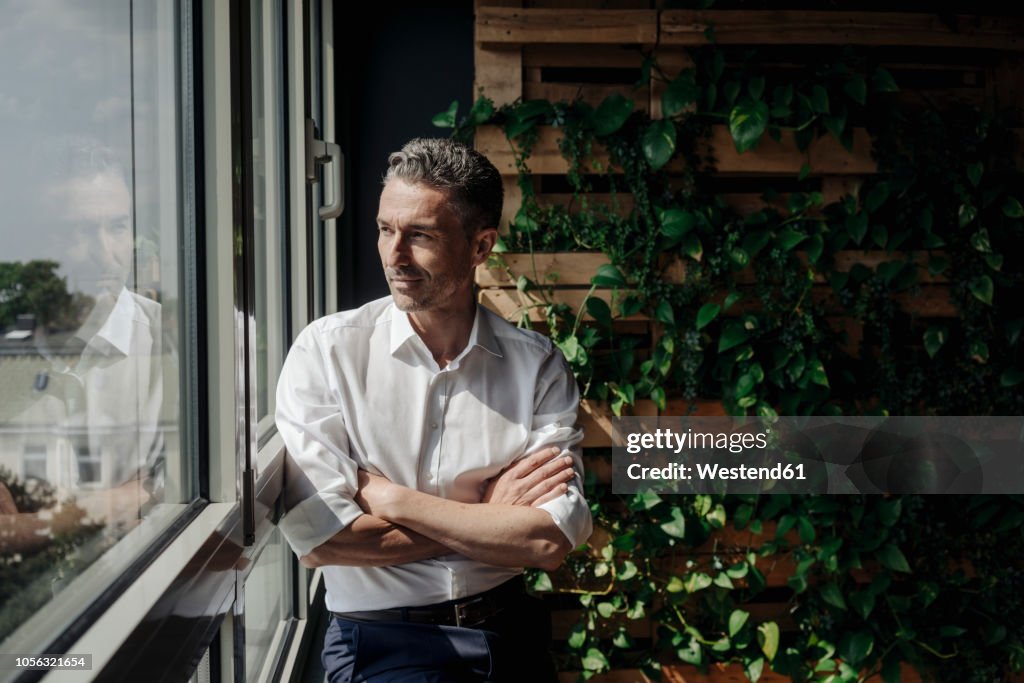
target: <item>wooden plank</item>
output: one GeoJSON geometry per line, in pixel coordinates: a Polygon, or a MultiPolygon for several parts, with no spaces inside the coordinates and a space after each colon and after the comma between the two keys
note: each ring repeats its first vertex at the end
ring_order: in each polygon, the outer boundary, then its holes
{"type": "Polygon", "coordinates": [[[522,50],[517,47],[506,47],[485,49],[476,42],[474,50],[475,69],[473,91],[475,97],[481,94],[491,99],[498,107],[515,102],[523,93],[522,50]]]}
{"type": "MultiPolygon", "coordinates": [[[[854,129],[854,152],[848,152],[831,135],[813,141],[806,153],[796,149],[791,132],[784,132],[779,143],[765,135],[756,149],[741,154],[737,153],[728,128],[723,125],[712,126],[709,148],[703,151],[715,158],[715,170],[720,174],[768,175],[797,175],[806,162],[811,165],[811,175],[864,175],[876,173],[877,167],[871,156],[871,141],[866,129],[854,129]]],[[[565,174],[568,170],[568,163],[562,156],[557,144],[562,131],[550,126],[541,126],[527,163],[533,174],[565,174]]],[[[514,151],[498,126],[481,126],[476,132],[476,149],[489,158],[502,174],[516,174],[514,151]]],[[[594,144],[591,162],[584,164],[586,170],[598,172],[610,166],[607,151],[600,145],[594,144]]],[[[679,171],[683,168],[681,159],[675,158],[665,167],[671,171],[679,171]]]]}
{"type": "MultiPolygon", "coordinates": [[[[594,0],[528,0],[527,6],[533,8],[560,9],[592,9],[596,6],[594,0]]],[[[601,0],[600,7],[605,10],[616,9],[650,9],[650,0],[601,0]]]]}
{"type": "Polygon", "coordinates": [[[592,278],[599,267],[610,263],[607,255],[600,253],[568,252],[531,254],[516,252],[496,255],[495,261],[501,260],[504,265],[487,263],[477,268],[476,275],[476,283],[484,288],[497,286],[514,287],[519,275],[524,275],[540,284],[551,284],[589,286],[592,278]]]}
{"type": "MultiPolygon", "coordinates": [[[[589,286],[592,278],[599,267],[610,262],[606,254],[594,252],[569,252],[539,253],[510,252],[495,255],[494,260],[479,267],[476,272],[476,283],[482,287],[515,287],[519,275],[524,275],[542,285],[574,286],[581,287],[589,286]]],[[[855,265],[860,264],[874,270],[882,263],[906,258],[904,251],[890,253],[880,250],[842,250],[835,255],[835,271],[848,272],[855,265]]],[[[663,276],[666,282],[681,284],[685,281],[686,260],[680,257],[671,257],[666,262],[663,276]]],[[[932,275],[927,272],[928,254],[918,253],[913,257],[919,268],[919,283],[924,284],[940,284],[948,282],[948,278],[942,275],[932,275]]],[[[748,285],[756,282],[753,270],[748,268],[736,273],[736,282],[748,285]]],[[[815,284],[827,284],[829,280],[821,273],[815,273],[815,284]]],[[[806,256],[798,252],[799,259],[806,265],[806,256]]]]}
{"type": "Polygon", "coordinates": [[[580,10],[485,8],[478,8],[476,17],[477,39],[484,44],[574,43],[591,44],[609,43],[654,44],[657,39],[658,23],[657,12],[653,10],[580,10]]]}
{"type": "Polygon", "coordinates": [[[503,194],[503,202],[501,220],[499,227],[500,234],[508,234],[511,226],[522,205],[523,197],[522,190],[519,184],[517,176],[502,176],[503,194]]]}
{"type": "MultiPolygon", "coordinates": [[[[581,401],[578,417],[578,425],[584,432],[584,439],[580,446],[585,448],[598,447],[610,447],[612,440],[612,421],[614,416],[608,403],[588,400],[581,401]]],[[[653,401],[641,400],[626,409],[630,415],[637,416],[652,417],[657,415],[657,406],[653,401]]]]}
{"type": "MultiPolygon", "coordinates": [[[[479,300],[481,304],[510,321],[518,322],[524,312],[528,313],[531,321],[541,321],[545,319],[543,308],[546,304],[536,292],[525,293],[512,289],[486,289],[480,291],[479,300]]],[[[550,293],[549,298],[552,303],[564,303],[569,305],[573,311],[578,311],[589,294],[587,290],[556,290],[550,293]]],[[[619,302],[632,292],[625,290],[599,289],[591,293],[591,297],[603,300],[611,307],[613,313],[617,311],[619,302]]],[[[615,320],[636,321],[648,321],[649,317],[642,314],[635,314],[627,317],[615,316],[615,320]]],[[[584,313],[583,320],[593,320],[588,314],[584,313]]]]}
{"type": "Polygon", "coordinates": [[[590,212],[602,211],[613,212],[617,215],[625,217],[631,213],[634,207],[634,201],[632,193],[618,193],[614,195],[607,193],[587,193],[578,197],[565,193],[544,193],[534,195],[538,205],[543,208],[555,206],[568,207],[570,215],[577,215],[582,209],[581,199],[585,198],[590,212]]]}
{"type": "Polygon", "coordinates": [[[660,14],[660,43],[666,45],[708,45],[705,30],[712,27],[717,44],[906,46],[1024,50],[1024,20],[1006,17],[956,16],[894,12],[844,12],[796,10],[786,11],[721,11],[666,10],[660,14]],[[953,27],[946,23],[952,18],[953,27]]]}
{"type": "Polygon", "coordinates": [[[550,45],[523,45],[523,65],[528,68],[558,67],[565,68],[598,68],[637,69],[638,74],[643,60],[643,54],[634,47],[627,47],[619,45],[550,45]]]}
{"type": "Polygon", "coordinates": [[[633,84],[605,84],[549,82],[534,82],[526,81],[523,86],[523,95],[525,100],[536,99],[543,99],[553,102],[573,102],[579,100],[587,103],[596,108],[607,97],[614,94],[618,94],[628,99],[634,99],[636,110],[647,111],[648,105],[648,97],[638,97],[634,92],[633,84]]]}
{"type": "MultiPolygon", "coordinates": [[[[749,679],[745,676],[741,664],[732,664],[726,665],[718,664],[711,666],[707,674],[702,673],[692,665],[670,663],[662,665],[662,676],[661,683],[749,683],[749,679]]],[[[641,669],[621,669],[596,675],[588,679],[588,683],[655,683],[643,673],[641,669]]],[[[920,674],[906,664],[901,664],[900,683],[923,683],[920,674]]],[[[790,678],[765,669],[759,680],[760,683],[790,683],[790,678]]],[[[576,683],[579,679],[580,672],[570,671],[559,672],[559,683],[576,683]]],[[[881,683],[882,679],[880,674],[866,679],[865,683],[881,683]]]]}

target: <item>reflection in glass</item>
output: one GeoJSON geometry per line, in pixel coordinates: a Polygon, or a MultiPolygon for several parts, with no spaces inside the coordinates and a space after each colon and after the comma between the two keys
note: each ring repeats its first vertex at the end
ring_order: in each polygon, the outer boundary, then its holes
{"type": "Polygon", "coordinates": [[[0,90],[0,143],[10,160],[0,171],[0,401],[0,641],[7,637],[120,539],[138,527],[156,505],[184,502],[187,487],[178,447],[178,238],[179,234],[178,95],[174,4],[156,7],[142,3],[0,2],[0,57],[5,65],[0,90]]]}

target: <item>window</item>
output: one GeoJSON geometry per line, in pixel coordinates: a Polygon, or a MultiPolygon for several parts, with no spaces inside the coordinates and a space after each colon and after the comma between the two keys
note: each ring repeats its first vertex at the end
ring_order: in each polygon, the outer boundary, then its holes
{"type": "Polygon", "coordinates": [[[43,480],[47,480],[47,450],[45,445],[35,444],[26,444],[22,460],[24,468],[23,475],[26,482],[33,478],[43,480]]]}
{"type": "Polygon", "coordinates": [[[15,507],[0,512],[0,651],[35,652],[63,630],[153,542],[196,496],[194,454],[183,453],[182,369],[186,325],[195,313],[181,304],[188,283],[183,258],[183,126],[179,26],[176,3],[117,2],[93,3],[4,3],[0,49],[5,75],[0,101],[0,144],[8,161],[0,166],[0,348],[0,489],[15,507]],[[102,572],[93,563],[102,556],[108,559],[102,572]],[[41,609],[55,599],[61,609],[41,609]]]}

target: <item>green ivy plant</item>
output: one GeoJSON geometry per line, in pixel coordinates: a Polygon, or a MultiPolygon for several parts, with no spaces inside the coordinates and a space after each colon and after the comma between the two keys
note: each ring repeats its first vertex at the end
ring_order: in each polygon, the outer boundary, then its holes
{"type": "MultiPolygon", "coordinates": [[[[670,398],[717,398],[731,414],[1022,414],[1024,362],[1017,349],[1024,318],[1017,294],[1024,276],[1013,246],[1023,243],[1024,221],[1014,137],[998,116],[968,108],[903,110],[891,95],[899,90],[893,76],[854,49],[798,74],[781,75],[761,69],[755,52],[726,60],[726,48],[713,44],[693,52],[694,65],[671,75],[647,56],[638,90],[647,93],[651,78],[662,81],[661,118],[653,120],[624,95],[612,95],[599,104],[534,100],[496,107],[482,96],[462,118],[456,104],[434,121],[467,141],[479,124],[501,125],[515,154],[523,203],[501,240],[499,251],[599,251],[607,256],[580,311],[558,303],[551,282],[513,272],[518,288],[537,298],[552,337],[575,371],[586,397],[609,401],[617,414],[639,399],[652,399],[663,411],[670,398]],[[827,202],[806,164],[783,193],[768,189],[763,208],[742,215],[717,196],[712,181],[715,165],[706,143],[714,125],[726,125],[737,153],[748,153],[768,137],[804,150],[824,135],[853,150],[855,125],[868,129],[879,171],[838,201],[827,202]],[[573,198],[568,206],[541,206],[528,165],[541,126],[557,127],[573,198]],[[958,317],[938,319],[916,314],[920,300],[936,280],[945,286],[958,317]],[[619,332],[614,320],[642,311],[656,324],[653,340],[619,332]],[[864,249],[878,258],[850,265],[843,255],[864,249]],[[593,295],[599,289],[612,289],[611,304],[593,295]],[[592,200],[597,191],[610,198],[608,205],[592,200]],[[682,283],[668,276],[682,264],[682,283]]],[[[945,680],[992,681],[1024,667],[1024,499],[1018,496],[936,497],[616,496],[590,478],[588,492],[599,533],[556,577],[535,573],[535,589],[578,592],[584,616],[569,637],[567,665],[586,677],[619,666],[640,667],[656,678],[663,662],[682,661],[705,669],[715,663],[738,663],[753,682],[770,668],[795,680],[860,681],[879,673],[886,683],[899,680],[901,663],[945,680]],[[770,595],[784,602],[792,626],[752,616],[750,601],[770,595]],[[695,554],[725,530],[749,531],[749,543],[695,554]],[[627,624],[641,618],[658,624],[655,639],[636,643],[627,624]],[[768,587],[765,574],[780,560],[793,566],[784,589],[768,587]]]]}

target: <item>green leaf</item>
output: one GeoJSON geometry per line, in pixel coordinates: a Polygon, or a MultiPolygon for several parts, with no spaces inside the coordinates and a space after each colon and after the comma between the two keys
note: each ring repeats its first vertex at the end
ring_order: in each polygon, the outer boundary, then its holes
{"type": "Polygon", "coordinates": [[[831,582],[820,587],[820,594],[822,598],[826,603],[843,610],[847,610],[847,605],[839,588],[836,583],[831,582]]]}
{"type": "Polygon", "coordinates": [[[981,181],[984,168],[983,163],[979,161],[969,165],[967,169],[967,174],[970,181],[974,187],[978,187],[981,181]]]}
{"type": "Polygon", "coordinates": [[[661,233],[666,236],[673,239],[680,239],[690,231],[696,223],[696,217],[692,213],[678,209],[671,209],[663,213],[661,220],[661,233]]]}
{"type": "Polygon", "coordinates": [[[902,499],[898,498],[893,498],[886,500],[880,500],[878,506],[878,515],[883,524],[890,527],[894,525],[900,518],[902,510],[902,499]]]}
{"type": "Polygon", "coordinates": [[[977,208],[969,204],[962,204],[958,210],[958,225],[962,228],[974,221],[977,216],[977,208]]]}
{"type": "Polygon", "coordinates": [[[578,649],[582,648],[586,641],[586,633],[587,633],[585,625],[581,623],[577,623],[573,627],[567,640],[569,646],[573,649],[578,649]]]}
{"type": "Polygon", "coordinates": [[[866,620],[873,610],[875,603],[875,595],[869,591],[861,591],[848,596],[849,602],[853,609],[861,618],[866,620]]]}
{"type": "Polygon", "coordinates": [[[588,314],[596,321],[603,326],[608,327],[612,326],[612,314],[608,303],[602,299],[595,297],[588,297],[585,306],[588,314]]]}
{"type": "Polygon", "coordinates": [[[662,300],[658,305],[655,312],[655,318],[660,322],[666,325],[673,326],[675,325],[674,312],[671,304],[666,300],[662,300]]]}
{"type": "Polygon", "coordinates": [[[811,544],[815,540],[816,532],[812,523],[805,517],[800,517],[797,522],[798,533],[802,542],[806,544],[811,544]]]}
{"type": "Polygon", "coordinates": [[[592,284],[603,287],[611,286],[615,287],[624,286],[628,283],[620,270],[611,264],[603,264],[598,269],[596,274],[592,279],[592,284]]]}
{"type": "Polygon", "coordinates": [[[991,253],[992,251],[991,245],[988,232],[985,228],[981,228],[971,235],[969,242],[976,251],[983,253],[991,253]]]}
{"type": "Polygon", "coordinates": [[[860,105],[864,105],[866,101],[867,91],[867,84],[863,77],[856,75],[844,84],[844,91],[849,97],[860,105]]]}
{"type": "Polygon", "coordinates": [[[634,102],[615,92],[604,99],[594,112],[593,119],[595,133],[599,136],[606,136],[619,130],[625,123],[634,109],[634,102]]]}
{"type": "Polygon", "coordinates": [[[595,648],[590,648],[582,659],[582,666],[584,670],[596,672],[603,671],[609,668],[609,662],[603,653],[599,650],[595,648]]]}
{"type": "Polygon", "coordinates": [[[874,212],[883,205],[888,198],[890,191],[888,182],[880,182],[871,189],[865,201],[865,208],[870,212],[874,212]]]}
{"type": "Polygon", "coordinates": [[[748,373],[743,373],[737,380],[734,389],[734,398],[741,398],[747,395],[754,388],[755,384],[753,377],[748,373]]]}
{"type": "Polygon", "coordinates": [[[549,592],[553,590],[553,585],[548,574],[539,570],[534,579],[532,588],[536,592],[549,592]]]}
{"type": "Polygon", "coordinates": [[[789,228],[785,228],[776,236],[780,247],[785,251],[789,251],[802,241],[807,239],[807,235],[791,229],[789,228]]]}
{"type": "Polygon", "coordinates": [[[1024,381],[1024,370],[1014,368],[1004,371],[1000,376],[1000,387],[1009,388],[1017,385],[1024,381]]]}
{"type": "Polygon", "coordinates": [[[627,649],[633,646],[633,640],[625,630],[620,629],[613,638],[612,642],[614,646],[623,649],[627,649]]]}
{"type": "Polygon", "coordinates": [[[432,119],[433,125],[440,128],[454,128],[456,124],[456,117],[459,104],[457,100],[452,102],[447,110],[436,115],[432,119]]]}
{"type": "Polygon", "coordinates": [[[990,277],[986,275],[973,278],[969,283],[968,287],[973,296],[983,303],[988,305],[992,305],[994,286],[990,277]]]}
{"type": "Polygon", "coordinates": [[[872,83],[873,87],[876,92],[897,92],[899,89],[890,72],[882,67],[876,69],[872,79],[872,83]]]}
{"type": "Polygon", "coordinates": [[[802,164],[802,165],[800,170],[798,174],[798,181],[802,181],[806,179],[810,174],[813,168],[806,162],[802,164]]]}
{"type": "Polygon", "coordinates": [[[747,341],[749,337],[748,332],[739,321],[731,320],[723,325],[722,333],[719,340],[718,351],[720,353],[737,346],[747,341]]]}
{"type": "Polygon", "coordinates": [[[664,117],[672,117],[696,101],[700,91],[696,83],[694,69],[686,69],[669,84],[662,96],[662,109],[664,117]]]}
{"type": "Polygon", "coordinates": [[[808,259],[811,263],[817,263],[822,253],[824,246],[824,241],[821,235],[813,235],[810,238],[808,243],[805,248],[808,259]]]}
{"type": "Polygon", "coordinates": [[[982,364],[987,363],[989,358],[989,350],[987,344],[982,340],[974,340],[969,344],[968,353],[969,357],[976,362],[982,364]]]}
{"type": "Polygon", "coordinates": [[[1001,270],[1003,263],[1003,256],[1000,254],[985,254],[984,259],[989,268],[997,272],[1001,270]]]}
{"type": "Polygon", "coordinates": [[[678,648],[676,653],[680,660],[691,665],[699,666],[702,662],[702,649],[699,642],[695,637],[691,637],[689,643],[686,647],[678,648]]]}
{"type": "Polygon", "coordinates": [[[924,347],[930,358],[934,358],[935,355],[946,341],[947,332],[944,327],[934,325],[930,325],[923,336],[924,347]]]}
{"type": "Polygon", "coordinates": [[[859,245],[863,240],[867,232],[868,222],[868,215],[862,212],[852,216],[848,216],[845,220],[845,225],[847,232],[855,244],[859,245]]]}
{"type": "Polygon", "coordinates": [[[895,653],[891,653],[884,659],[881,672],[883,683],[899,683],[902,677],[902,673],[900,665],[900,661],[895,653]]]}
{"type": "Polygon", "coordinates": [[[947,625],[940,628],[940,637],[957,637],[967,632],[964,628],[951,625],[947,625]]]}
{"type": "Polygon", "coordinates": [[[733,104],[738,96],[742,85],[737,80],[729,80],[723,87],[723,94],[726,100],[729,104],[733,104]]]}
{"type": "Polygon", "coordinates": [[[699,262],[702,258],[703,254],[703,247],[699,238],[693,233],[688,233],[681,239],[680,246],[682,252],[699,262]]]}
{"type": "Polygon", "coordinates": [[[666,591],[670,593],[677,593],[681,592],[685,589],[685,585],[679,576],[672,576],[669,581],[666,587],[666,591]]]}
{"type": "Polygon", "coordinates": [[[686,589],[689,593],[694,593],[704,589],[712,585],[713,581],[708,574],[701,572],[695,572],[688,577],[685,583],[686,589]]]}
{"type": "Polygon", "coordinates": [[[642,138],[642,146],[645,157],[652,169],[657,170],[664,166],[669,161],[676,149],[676,128],[671,119],[662,119],[653,122],[649,125],[642,138]]]}
{"type": "Polygon", "coordinates": [[[765,86],[765,80],[763,76],[752,77],[747,86],[748,93],[753,101],[761,100],[765,86]]]}
{"type": "Polygon", "coordinates": [[[1005,216],[1011,218],[1020,218],[1024,217],[1024,207],[1019,200],[1013,197],[1008,197],[1003,205],[1002,210],[1005,216]]]}
{"type": "Polygon", "coordinates": [[[728,575],[724,573],[719,573],[713,580],[713,584],[722,588],[726,589],[731,590],[735,587],[728,575]]]}
{"type": "Polygon", "coordinates": [[[674,538],[685,538],[686,521],[682,513],[678,507],[673,507],[671,511],[672,521],[661,523],[660,527],[666,534],[674,538]]]}
{"type": "Polygon", "coordinates": [[[882,566],[894,571],[906,573],[911,573],[911,569],[902,551],[896,546],[892,544],[886,544],[878,549],[874,554],[882,566]]]}
{"type": "Polygon", "coordinates": [[[758,627],[758,638],[761,649],[769,661],[773,661],[778,649],[780,633],[778,625],[772,621],[762,623],[758,627]]]}
{"type": "Polygon", "coordinates": [[[811,95],[809,99],[809,103],[812,111],[819,114],[829,114],[829,102],[828,91],[822,86],[817,84],[813,86],[811,95]]]}
{"type": "Polygon", "coordinates": [[[555,343],[562,352],[568,362],[573,362],[577,360],[580,354],[581,350],[578,338],[574,335],[555,343]]]}
{"type": "Polygon", "coordinates": [[[745,666],[745,674],[751,683],[757,683],[763,674],[764,663],[764,659],[760,657],[748,662],[745,666]]]}
{"type": "Polygon", "coordinates": [[[696,329],[698,330],[702,329],[717,317],[720,312],[721,308],[718,303],[707,303],[702,306],[697,315],[696,320],[696,329]]]}
{"type": "Polygon", "coordinates": [[[930,275],[935,276],[939,275],[949,267],[950,263],[950,258],[943,256],[934,254],[930,256],[928,264],[928,271],[930,275]]]}
{"type": "Polygon", "coordinates": [[[749,613],[741,609],[736,609],[730,615],[728,623],[728,633],[730,637],[734,637],[739,632],[749,619],[749,613]]]}
{"type": "Polygon", "coordinates": [[[815,359],[808,363],[807,370],[810,380],[814,383],[825,387],[829,387],[828,378],[821,360],[815,359]]]}
{"type": "Polygon", "coordinates": [[[723,303],[722,310],[727,310],[738,301],[743,297],[739,292],[731,291],[726,297],[723,303]]]}
{"type": "Polygon", "coordinates": [[[841,640],[838,649],[838,653],[842,658],[855,667],[865,660],[872,651],[874,646],[874,637],[870,630],[863,629],[853,633],[845,635],[841,640]]]}
{"type": "Polygon", "coordinates": [[[730,130],[737,152],[742,153],[756,146],[767,127],[768,115],[768,106],[762,101],[754,102],[745,98],[730,111],[729,120],[730,130]]]}
{"type": "Polygon", "coordinates": [[[597,611],[602,617],[606,619],[612,616],[615,612],[615,606],[610,602],[599,602],[596,607],[597,611]]]}

